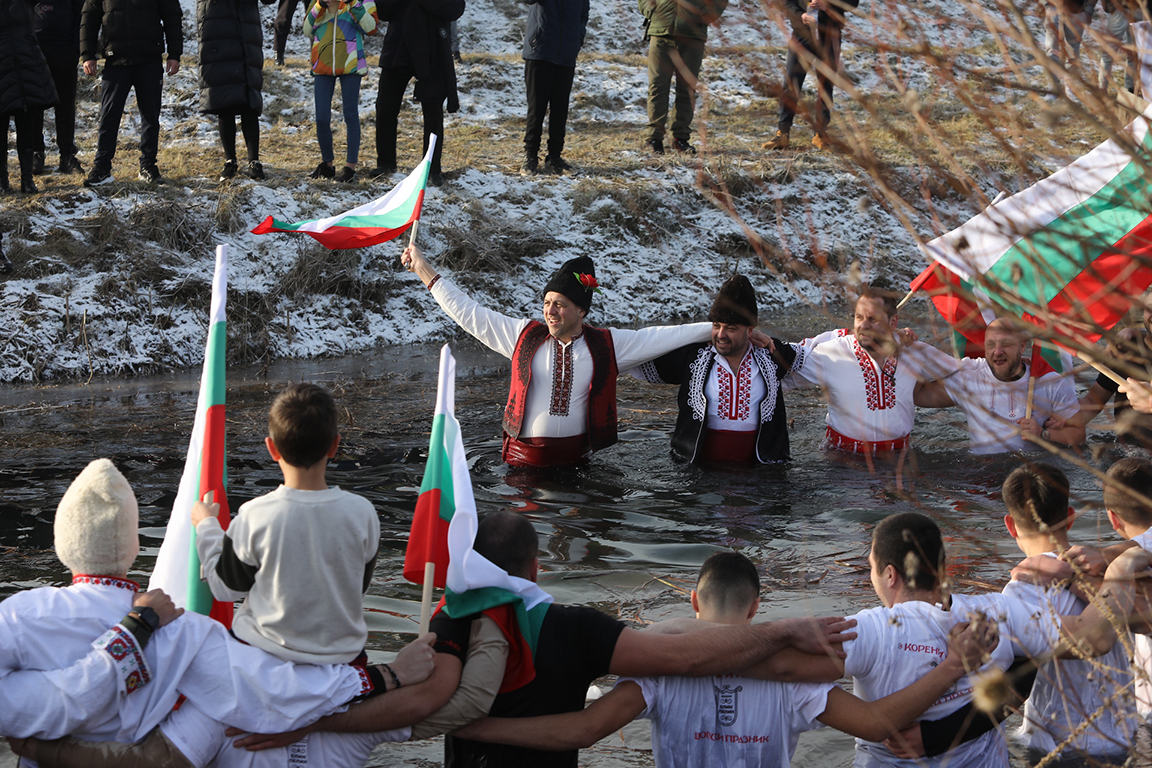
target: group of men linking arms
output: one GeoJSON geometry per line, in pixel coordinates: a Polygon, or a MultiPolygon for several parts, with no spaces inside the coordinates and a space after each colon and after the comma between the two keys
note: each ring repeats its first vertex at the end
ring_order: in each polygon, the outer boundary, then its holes
{"type": "Polygon", "coordinates": [[[511,465],[540,467],[583,463],[591,453],[616,443],[616,378],[624,371],[643,381],[679,385],[679,412],[672,439],[673,453],[690,462],[771,463],[790,459],[784,391],[804,386],[821,386],[828,400],[825,448],[867,454],[902,451],[908,447],[917,407],[960,406],[967,416],[974,454],[1027,449],[1027,437],[1070,446],[1082,443],[1086,430],[1071,380],[1053,371],[1039,377],[1030,396],[1027,337],[1006,320],[996,320],[987,329],[984,360],[957,360],[898,329],[895,296],[864,285],[856,302],[852,328],[830,331],[796,344],[770,338],[757,331],[758,299],[748,278],[737,274],[722,284],[705,323],[643,328],[639,331],[594,328],[585,322],[598,286],[593,261],[585,256],[564,263],[543,289],[543,321],[512,318],[481,306],[435,270],[416,247],[410,246],[402,257],[404,265],[417,274],[446,313],[471,335],[512,361],[512,379],[503,421],[503,459],[511,465]]]}

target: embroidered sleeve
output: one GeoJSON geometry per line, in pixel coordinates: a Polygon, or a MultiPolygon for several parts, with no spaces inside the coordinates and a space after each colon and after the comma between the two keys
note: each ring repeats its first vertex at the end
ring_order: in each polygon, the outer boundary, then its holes
{"type": "Polygon", "coordinates": [[[146,659],[135,638],[127,628],[117,623],[93,643],[93,649],[106,652],[112,660],[117,674],[116,679],[120,693],[131,693],[151,681],[151,673],[146,659]]]}
{"type": "Polygon", "coordinates": [[[648,361],[632,369],[628,372],[633,378],[650,383],[658,384],[663,382],[653,361],[648,361]]]}

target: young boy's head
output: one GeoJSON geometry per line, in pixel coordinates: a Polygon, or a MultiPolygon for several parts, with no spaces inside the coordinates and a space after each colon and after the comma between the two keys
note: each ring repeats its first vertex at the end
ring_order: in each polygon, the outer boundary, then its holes
{"type": "Polygon", "coordinates": [[[1130,529],[1129,534],[1137,535],[1152,526],[1152,509],[1132,493],[1152,498],[1152,460],[1132,457],[1119,460],[1108,469],[1104,490],[1104,505],[1109,512],[1117,517],[1130,529]]]}
{"type": "Polygon", "coordinates": [[[872,583],[877,594],[885,605],[890,606],[896,594],[905,588],[916,591],[932,591],[939,586],[945,563],[944,545],[939,528],[930,518],[918,513],[908,512],[889,516],[880,522],[873,531],[870,559],[872,583]]]}
{"type": "Polygon", "coordinates": [[[535,581],[538,566],[539,538],[531,522],[521,514],[508,510],[487,514],[478,525],[473,547],[476,552],[513,576],[535,581]]]}
{"type": "Polygon", "coordinates": [[[1064,530],[1071,517],[1069,502],[1069,482],[1064,472],[1058,468],[1043,463],[1020,466],[1011,472],[1002,485],[1002,497],[1015,529],[1014,536],[1034,536],[1053,531],[1064,530]]]}
{"type": "Polygon", "coordinates": [[[269,417],[269,437],[283,460],[294,467],[308,468],[327,458],[338,436],[338,416],[334,399],[325,389],[313,384],[297,383],[291,385],[277,395],[271,407],[269,417]]]}
{"type": "Polygon", "coordinates": [[[733,552],[720,552],[709,557],[701,568],[696,587],[692,594],[693,609],[703,618],[726,623],[748,622],[755,614],[759,604],[760,581],[756,568],[748,558],[741,554],[733,552]]]}

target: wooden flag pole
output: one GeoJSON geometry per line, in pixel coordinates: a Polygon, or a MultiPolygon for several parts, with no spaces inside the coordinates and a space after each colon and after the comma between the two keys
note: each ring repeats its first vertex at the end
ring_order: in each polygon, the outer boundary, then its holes
{"type": "Polygon", "coordinates": [[[419,635],[423,635],[429,631],[431,615],[432,599],[434,586],[433,585],[435,575],[436,565],[434,562],[427,562],[425,565],[422,600],[419,627],[419,635]]]}
{"type": "Polygon", "coordinates": [[[898,303],[897,307],[897,311],[903,307],[912,297],[916,292],[915,290],[910,290],[902,300],[898,303]]]}
{"type": "Polygon", "coordinates": [[[1025,419],[1031,419],[1033,407],[1036,376],[1032,375],[1030,370],[1029,383],[1027,397],[1025,419]]]}
{"type": "Polygon", "coordinates": [[[420,220],[417,218],[413,223],[411,228],[410,235],[410,239],[409,244],[411,245],[415,244],[415,241],[417,236],[420,220]]]}
{"type": "Polygon", "coordinates": [[[1123,385],[1127,384],[1126,379],[1099,362],[1088,354],[1082,351],[1078,351],[1078,356],[1088,362],[1094,369],[1103,374],[1111,380],[1119,385],[1123,385]]]}

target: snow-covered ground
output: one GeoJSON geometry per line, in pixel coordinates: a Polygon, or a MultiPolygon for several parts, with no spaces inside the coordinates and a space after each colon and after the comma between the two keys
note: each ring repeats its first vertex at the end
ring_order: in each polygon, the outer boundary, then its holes
{"type": "MultiPolygon", "coordinates": [[[[766,159],[758,146],[775,126],[739,137],[748,152],[710,155],[701,172],[694,162],[645,160],[639,139],[645,116],[646,71],[642,62],[641,18],[632,4],[593,1],[584,58],[577,71],[571,118],[637,137],[612,157],[612,167],[567,177],[521,177],[507,164],[482,160],[449,170],[449,185],[428,191],[419,241],[434,262],[477,245],[468,238],[499,238],[510,255],[503,269],[444,269],[484,304],[514,315],[537,314],[540,288],[557,265],[577,254],[592,254],[603,289],[590,318],[593,323],[627,324],[671,321],[706,314],[712,292],[734,268],[749,273],[768,309],[836,300],[853,261],[868,274],[904,284],[925,265],[915,245],[966,219],[975,204],[959,195],[913,196],[907,225],[880,199],[866,174],[813,152],[766,159]],[[723,210],[702,189],[718,179],[734,185],[731,210],[723,210]]],[[[264,160],[273,182],[217,185],[213,178],[174,178],[158,192],[135,182],[90,190],[80,187],[80,177],[46,177],[47,191],[30,204],[11,197],[0,215],[0,230],[17,269],[0,287],[0,381],[35,381],[139,372],[196,364],[202,356],[214,243],[230,246],[230,353],[236,361],[333,355],[444,337],[454,328],[413,276],[398,269],[399,241],[356,252],[330,254],[305,237],[249,235],[248,230],[267,215],[293,221],[331,215],[385,193],[391,183],[344,185],[310,183],[298,169],[307,159],[277,157],[265,148],[264,160]]],[[[874,52],[873,41],[896,41],[896,23],[913,24],[929,43],[953,50],[968,66],[996,66],[1001,61],[985,23],[958,1],[936,0],[909,9],[865,1],[845,33],[845,72],[862,93],[933,89],[933,69],[916,59],[874,52]]],[[[466,63],[458,68],[462,110],[446,120],[447,139],[471,126],[522,119],[521,4],[510,0],[471,0],[459,27],[466,63]]],[[[698,108],[718,114],[776,103],[756,85],[780,80],[786,39],[778,10],[740,0],[732,3],[712,38],[702,77],[707,89],[698,108]]],[[[182,72],[166,82],[161,143],[191,154],[220,155],[215,126],[198,113],[193,2],[184,0],[186,51],[182,72]]],[[[284,68],[266,65],[265,130],[306,135],[314,148],[310,80],[303,66],[284,68]]],[[[372,166],[376,69],[361,87],[362,163],[372,166]]],[[[79,123],[93,143],[97,101],[89,92],[81,98],[79,123]]],[[[134,114],[121,128],[120,157],[133,156],[134,114]]],[[[298,32],[289,39],[288,59],[306,60],[308,44],[298,32]]],[[[503,134],[509,157],[519,157],[520,127],[503,134]]],[[[273,6],[267,6],[265,49],[270,52],[273,6]]],[[[907,168],[904,183],[916,190],[919,171],[907,168]]]]}

